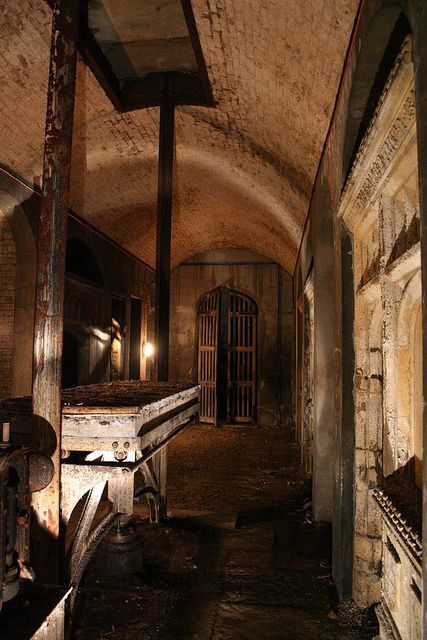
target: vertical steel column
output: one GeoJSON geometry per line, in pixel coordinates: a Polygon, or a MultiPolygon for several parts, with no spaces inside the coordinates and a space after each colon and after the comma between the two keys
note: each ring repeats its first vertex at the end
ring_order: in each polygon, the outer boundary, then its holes
{"type": "Polygon", "coordinates": [[[155,381],[167,381],[169,374],[169,325],[170,303],[170,263],[171,241],[171,224],[173,181],[174,124],[174,105],[169,96],[166,85],[165,98],[160,110],[160,121],[158,179],[157,224],[156,249],[156,303],[155,326],[155,381]]]}
{"type": "Polygon", "coordinates": [[[34,522],[32,562],[36,569],[38,579],[47,582],[58,581],[60,553],[59,537],[60,533],[60,461],[61,439],[61,369],[67,212],[69,204],[69,190],[77,53],[77,45],[80,0],[54,0],[53,6],[51,50],[48,86],[43,173],[43,194],[39,225],[34,342],[33,388],[34,446],[52,456],[55,471],[53,480],[47,488],[33,495],[34,522]]]}

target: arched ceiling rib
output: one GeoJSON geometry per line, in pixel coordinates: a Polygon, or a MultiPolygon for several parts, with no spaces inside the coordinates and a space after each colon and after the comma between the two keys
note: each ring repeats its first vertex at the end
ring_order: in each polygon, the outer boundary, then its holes
{"type": "MultiPolygon", "coordinates": [[[[244,0],[193,0],[194,13],[217,108],[181,107],[176,110],[176,169],[175,174],[172,251],[173,266],[198,252],[223,246],[250,248],[278,262],[291,272],[296,258],[310,194],[332,110],[358,0],[267,0],[257,3],[244,0]]],[[[158,109],[149,109],[118,115],[89,70],[79,60],[73,152],[72,187],[72,209],[144,260],[154,265],[157,170],[158,109]]],[[[1,160],[29,181],[39,182],[42,168],[43,140],[50,33],[50,11],[45,0],[6,0],[5,18],[0,27],[0,76],[4,98],[1,160]]]]}

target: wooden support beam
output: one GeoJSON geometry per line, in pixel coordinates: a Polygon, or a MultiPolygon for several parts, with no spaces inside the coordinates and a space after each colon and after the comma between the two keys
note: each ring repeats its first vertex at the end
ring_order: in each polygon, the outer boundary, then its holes
{"type": "Polygon", "coordinates": [[[61,370],[67,211],[69,204],[69,188],[76,72],[79,11],[80,0],[54,0],[53,8],[51,49],[48,86],[43,173],[43,194],[39,225],[34,344],[33,394],[34,430],[34,446],[50,455],[55,467],[54,478],[46,489],[33,495],[32,505],[34,510],[32,563],[35,567],[38,579],[50,583],[58,582],[59,575],[60,545],[60,461],[61,439],[61,370]]]}
{"type": "Polygon", "coordinates": [[[170,289],[170,273],[171,231],[173,180],[174,130],[174,104],[170,99],[166,88],[164,101],[160,109],[159,159],[158,166],[157,234],[156,239],[156,303],[155,326],[155,381],[168,381],[169,337],[170,289]]]}

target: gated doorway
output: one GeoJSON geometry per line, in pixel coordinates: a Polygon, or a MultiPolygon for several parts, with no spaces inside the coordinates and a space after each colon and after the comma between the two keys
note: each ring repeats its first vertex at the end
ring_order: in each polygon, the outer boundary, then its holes
{"type": "Polygon", "coordinates": [[[258,312],[256,303],[242,292],[225,287],[220,287],[209,293],[200,302],[198,310],[198,381],[201,387],[200,418],[202,422],[217,424],[218,420],[233,423],[252,423],[256,418],[257,317],[258,312]]]}

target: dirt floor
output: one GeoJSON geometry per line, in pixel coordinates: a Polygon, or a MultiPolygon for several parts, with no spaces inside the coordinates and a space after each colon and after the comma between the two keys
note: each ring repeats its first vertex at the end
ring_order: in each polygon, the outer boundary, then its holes
{"type": "Polygon", "coordinates": [[[298,465],[297,448],[284,430],[226,426],[219,428],[196,425],[188,429],[170,445],[168,463],[168,520],[161,526],[149,526],[145,503],[137,505],[136,526],[144,547],[144,570],[114,583],[103,578],[102,568],[108,560],[102,550],[88,572],[81,591],[73,638],[77,640],[296,640],[316,639],[369,640],[378,633],[372,611],[361,612],[350,603],[338,606],[330,574],[330,532],[328,527],[312,523],[310,506],[310,482],[298,465]]]}

